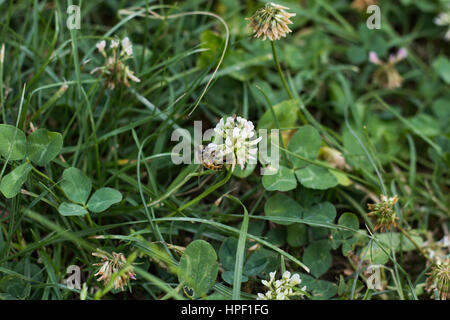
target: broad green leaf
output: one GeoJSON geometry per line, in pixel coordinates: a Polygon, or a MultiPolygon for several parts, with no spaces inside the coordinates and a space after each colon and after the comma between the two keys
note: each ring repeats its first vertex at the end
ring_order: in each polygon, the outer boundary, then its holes
{"type": "Polygon", "coordinates": [[[305,245],[308,241],[308,232],[307,228],[305,224],[296,223],[291,225],[287,226],[287,241],[290,246],[295,247],[299,247],[305,245]]]}
{"type": "Polygon", "coordinates": [[[102,212],[106,210],[111,206],[122,201],[122,194],[118,191],[112,188],[101,188],[94,193],[91,197],[87,205],[89,211],[97,213],[102,212]]]}
{"type": "Polygon", "coordinates": [[[27,151],[26,138],[24,133],[20,130],[13,126],[5,124],[0,124],[0,155],[10,160],[20,160],[24,159],[27,151]]]}
{"type": "MultiPolygon", "coordinates": [[[[436,136],[440,134],[441,134],[441,130],[439,126],[437,126],[437,124],[438,120],[435,118],[423,113],[422,113],[408,119],[409,120],[411,125],[413,126],[424,135],[430,137],[436,136]]],[[[448,107],[450,105],[447,105],[447,109],[448,107]]]]}
{"type": "Polygon", "coordinates": [[[5,292],[4,298],[10,300],[14,300],[18,299],[21,300],[25,300],[29,296],[31,289],[30,283],[21,278],[17,276],[11,275],[2,275],[0,278],[0,296],[5,292]]]}
{"type": "Polygon", "coordinates": [[[33,169],[32,165],[26,162],[16,168],[4,177],[1,181],[0,186],[0,190],[6,198],[12,198],[17,195],[20,191],[22,186],[27,179],[29,172],[33,169]]]}
{"type": "Polygon", "coordinates": [[[220,262],[225,270],[234,270],[235,266],[236,256],[236,252],[238,243],[238,239],[233,237],[228,237],[223,241],[218,253],[220,262]]]}
{"type": "Polygon", "coordinates": [[[344,130],[342,135],[345,152],[344,156],[351,166],[357,169],[363,168],[371,170],[370,163],[363,149],[356,138],[348,130],[344,130]]]}
{"type": "Polygon", "coordinates": [[[28,138],[28,155],[31,161],[36,165],[43,166],[47,164],[57,156],[60,152],[62,148],[63,144],[63,139],[61,134],[56,132],[51,132],[45,129],[39,129],[32,133],[28,138]]]}
{"type": "Polygon", "coordinates": [[[432,107],[433,112],[440,121],[450,121],[450,108],[448,107],[450,104],[450,96],[445,96],[447,97],[440,98],[434,101],[432,107]]]}
{"type": "Polygon", "coordinates": [[[446,84],[450,84],[450,60],[448,59],[443,55],[440,55],[433,63],[433,69],[434,67],[436,73],[439,74],[442,79],[446,84]]]}
{"type": "Polygon", "coordinates": [[[81,216],[87,214],[88,212],[85,208],[79,205],[72,203],[63,202],[58,208],[58,212],[62,215],[67,216],[81,216]]]}
{"type": "MultiPolygon", "coordinates": [[[[350,250],[357,239],[354,235],[356,231],[340,229],[333,229],[332,232],[332,243],[333,249],[337,249],[342,244],[342,251],[344,255],[350,250]]],[[[359,230],[359,221],[356,215],[352,213],[346,212],[341,215],[338,221],[338,225],[347,228],[355,230],[359,230]]]]}
{"type": "Polygon", "coordinates": [[[178,272],[178,276],[179,282],[193,291],[193,297],[201,297],[207,294],[214,284],[216,280],[218,272],[218,265],[216,252],[212,246],[207,242],[203,240],[195,240],[187,246],[182,257],[181,256],[178,272]]]}
{"type": "Polygon", "coordinates": [[[310,269],[311,274],[318,278],[322,275],[331,267],[332,261],[332,257],[330,251],[331,247],[328,240],[322,240],[317,242],[310,244],[305,250],[303,254],[303,261],[310,269]]]}
{"type": "Polygon", "coordinates": [[[361,46],[352,45],[348,47],[347,52],[347,57],[351,63],[356,64],[360,64],[366,61],[367,59],[368,54],[365,48],[361,46]]]}
{"type": "MultiPolygon", "coordinates": [[[[291,139],[288,146],[289,151],[290,151],[297,155],[310,160],[315,160],[318,156],[321,144],[321,138],[319,134],[315,128],[309,125],[305,125],[297,130],[297,131],[291,139]]],[[[308,165],[308,163],[292,155],[289,155],[289,158],[293,164],[297,168],[308,165]]]]}
{"type": "Polygon", "coordinates": [[[336,295],[338,288],[336,285],[328,281],[322,280],[318,280],[308,275],[304,274],[299,274],[300,276],[301,282],[300,286],[306,285],[308,291],[310,291],[312,295],[312,300],[324,300],[329,299],[336,295]]]}
{"type": "Polygon", "coordinates": [[[209,30],[205,30],[201,35],[201,48],[205,50],[199,56],[197,60],[197,66],[200,68],[205,68],[210,66],[214,59],[216,59],[215,64],[219,63],[218,62],[219,53],[224,42],[222,37],[216,33],[209,30]]]}
{"type": "MultiPolygon", "coordinates": [[[[356,215],[352,213],[348,212],[344,212],[340,217],[338,221],[338,225],[341,226],[352,229],[357,230],[359,229],[359,221],[356,215]]],[[[339,234],[344,238],[348,238],[352,236],[355,232],[356,231],[348,230],[338,230],[339,234]]]]}
{"type": "Polygon", "coordinates": [[[265,189],[269,191],[279,191],[284,192],[295,189],[297,185],[297,182],[295,178],[294,172],[292,170],[280,165],[276,174],[272,175],[264,175],[262,179],[262,183],[265,189]]]}
{"type": "Polygon", "coordinates": [[[317,204],[309,208],[305,208],[304,211],[303,215],[303,219],[316,222],[319,223],[333,223],[336,216],[336,210],[334,206],[329,202],[324,202],[317,204]]]}
{"type": "Polygon", "coordinates": [[[319,190],[324,190],[335,187],[338,183],[338,181],[334,175],[327,169],[317,166],[313,165],[309,165],[301,169],[295,171],[295,174],[300,183],[304,186],[308,188],[319,190]]]}
{"type": "MultiPolygon", "coordinates": [[[[221,275],[223,280],[227,283],[231,285],[233,284],[234,280],[234,271],[223,271],[221,275]]],[[[248,281],[248,277],[243,274],[241,279],[241,283],[244,283],[248,281]]]]}
{"type": "MultiPolygon", "coordinates": [[[[287,100],[273,106],[273,110],[277,118],[278,122],[280,128],[290,128],[294,127],[298,118],[298,114],[299,106],[297,100],[293,99],[294,100],[287,100]]],[[[269,108],[263,115],[260,119],[257,128],[260,129],[267,129],[269,130],[277,128],[273,117],[272,111],[269,108]]]]}
{"type": "Polygon", "coordinates": [[[249,255],[244,267],[243,274],[249,276],[253,276],[258,275],[264,271],[268,270],[273,271],[277,266],[279,262],[279,258],[278,254],[271,250],[263,249],[265,248],[261,248],[249,255]]]}
{"type": "MultiPolygon", "coordinates": [[[[393,249],[397,252],[401,250],[404,251],[408,251],[415,250],[415,245],[402,234],[395,232],[386,232],[375,236],[380,243],[380,245],[374,241],[369,245],[369,249],[365,259],[370,259],[373,263],[380,264],[384,264],[389,261],[389,256],[383,251],[385,250],[389,253],[393,249]],[[379,246],[381,245],[384,249],[384,250],[379,246]]],[[[419,236],[412,235],[412,238],[420,247],[423,242],[422,238],[419,236]]],[[[361,251],[365,252],[366,248],[361,251]]]]}
{"type": "Polygon", "coordinates": [[[258,64],[260,65],[266,61],[270,60],[270,55],[266,54],[264,55],[256,56],[253,54],[245,51],[241,49],[235,50],[228,50],[225,58],[223,62],[223,66],[221,70],[226,72],[229,76],[242,82],[246,82],[253,78],[257,74],[258,70],[258,64]]]}
{"type": "Polygon", "coordinates": [[[61,187],[66,195],[68,199],[76,203],[85,204],[90,194],[92,186],[91,180],[80,170],[76,168],[72,167],[71,168],[65,169],[63,173],[63,179],[61,183],[61,187]]]}
{"type": "MultiPolygon", "coordinates": [[[[279,193],[271,197],[266,201],[265,208],[265,215],[269,217],[274,217],[297,218],[301,218],[302,214],[302,208],[296,201],[284,194],[279,193]]],[[[275,219],[271,221],[280,224],[289,225],[295,222],[284,221],[280,219],[275,219]]]]}

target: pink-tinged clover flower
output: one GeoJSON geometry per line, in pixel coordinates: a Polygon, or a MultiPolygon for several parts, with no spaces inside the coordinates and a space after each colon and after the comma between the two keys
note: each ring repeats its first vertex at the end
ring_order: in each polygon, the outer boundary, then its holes
{"type": "Polygon", "coordinates": [[[385,88],[390,89],[400,88],[403,83],[403,79],[396,69],[395,65],[405,59],[407,58],[408,52],[406,48],[400,48],[396,54],[391,54],[387,62],[382,61],[374,51],[371,51],[368,58],[370,62],[379,66],[373,77],[375,83],[385,88]]]}

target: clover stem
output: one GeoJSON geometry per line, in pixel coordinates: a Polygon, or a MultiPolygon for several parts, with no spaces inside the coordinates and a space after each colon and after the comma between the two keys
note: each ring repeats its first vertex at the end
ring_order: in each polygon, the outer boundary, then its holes
{"type": "MultiPolygon", "coordinates": [[[[288,85],[280,65],[278,58],[274,41],[271,41],[271,44],[274,61],[278,71],[281,80],[286,91],[288,95],[291,100],[295,98],[294,97],[288,85]]],[[[304,124],[308,124],[307,120],[301,111],[299,111],[299,115],[301,120],[304,124]]]]}

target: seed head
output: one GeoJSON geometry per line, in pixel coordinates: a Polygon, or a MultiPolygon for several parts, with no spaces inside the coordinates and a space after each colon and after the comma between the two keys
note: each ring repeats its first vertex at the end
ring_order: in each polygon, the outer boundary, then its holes
{"type": "Polygon", "coordinates": [[[449,291],[450,293],[450,259],[448,258],[444,260],[437,259],[428,276],[426,284],[427,291],[430,292],[435,289],[438,291],[439,298],[442,300],[447,300],[447,298],[450,298],[449,291]]]}
{"type": "Polygon", "coordinates": [[[376,223],[374,227],[375,232],[379,228],[381,232],[384,229],[389,229],[393,226],[396,227],[396,222],[398,218],[395,212],[394,207],[398,200],[398,198],[396,195],[389,198],[384,195],[380,195],[381,202],[374,204],[367,204],[370,211],[368,215],[375,218],[376,223]]]}
{"type": "Polygon", "coordinates": [[[289,8],[273,3],[267,3],[264,7],[257,10],[253,16],[245,19],[250,21],[250,26],[253,30],[254,34],[254,37],[258,38],[262,35],[264,41],[267,37],[271,41],[278,40],[282,37],[285,37],[289,33],[293,31],[289,29],[288,24],[293,24],[289,19],[297,14],[293,13],[290,13],[284,10],[289,10],[289,8]]]}
{"type": "MultiPolygon", "coordinates": [[[[97,251],[92,253],[92,255],[100,258],[103,260],[99,263],[93,264],[95,266],[101,266],[95,276],[99,276],[97,281],[103,281],[104,284],[107,285],[111,279],[114,273],[117,273],[123,269],[126,264],[126,260],[125,256],[121,253],[115,253],[109,254],[109,253],[99,249],[97,251]]],[[[114,289],[120,289],[122,292],[127,285],[128,279],[135,279],[135,274],[132,266],[128,266],[126,271],[121,275],[116,277],[114,281],[114,289]]]]}

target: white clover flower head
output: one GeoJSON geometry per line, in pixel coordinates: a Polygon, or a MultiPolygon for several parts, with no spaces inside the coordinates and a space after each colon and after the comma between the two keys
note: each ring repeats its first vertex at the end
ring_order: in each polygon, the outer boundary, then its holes
{"type": "Polygon", "coordinates": [[[270,277],[270,281],[262,280],[261,283],[270,289],[265,294],[259,293],[257,295],[257,300],[289,300],[289,297],[297,296],[303,299],[306,289],[305,285],[300,291],[295,287],[300,284],[301,280],[299,274],[292,274],[288,271],[285,271],[282,276],[280,280],[275,280],[276,271],[269,273],[270,277]]]}
{"type": "Polygon", "coordinates": [[[106,41],[104,40],[101,41],[96,44],[96,47],[100,53],[101,52],[104,56],[105,54],[106,41]]]}
{"type": "Polygon", "coordinates": [[[261,141],[262,137],[254,139],[255,133],[255,129],[253,123],[250,121],[238,116],[239,117],[228,117],[225,121],[222,117],[214,129],[216,136],[216,140],[221,141],[222,142],[217,144],[217,150],[226,157],[226,164],[231,162],[233,169],[236,164],[241,166],[243,170],[246,164],[255,161],[256,163],[256,156],[258,148],[257,144],[261,141]]]}
{"type": "Polygon", "coordinates": [[[106,41],[102,40],[96,44],[97,49],[101,52],[105,59],[104,66],[95,68],[90,73],[100,73],[105,78],[107,87],[113,90],[117,84],[123,84],[128,87],[130,86],[130,81],[137,82],[141,81],[126,64],[126,60],[132,57],[133,51],[131,42],[129,38],[125,37],[122,41],[116,40],[111,40],[110,46],[110,50],[107,55],[106,49],[106,41]],[[118,51],[120,45],[122,49],[121,48],[120,55],[118,51]]]}
{"type": "Polygon", "coordinates": [[[448,11],[446,12],[440,13],[436,18],[435,16],[434,22],[436,25],[444,27],[447,27],[447,30],[445,35],[444,38],[446,41],[450,41],[450,4],[447,8],[448,11]]]}
{"type": "Polygon", "coordinates": [[[444,13],[440,13],[437,17],[434,18],[434,23],[439,26],[446,26],[450,25],[450,12],[442,12],[444,13]]]}
{"type": "Polygon", "coordinates": [[[258,9],[252,17],[246,18],[250,23],[250,26],[256,38],[263,36],[264,41],[267,37],[271,41],[278,40],[293,31],[287,26],[293,22],[289,19],[297,14],[288,12],[289,8],[287,7],[270,2],[266,4],[263,8],[258,9]]]}

